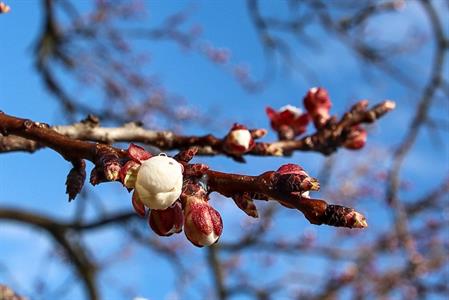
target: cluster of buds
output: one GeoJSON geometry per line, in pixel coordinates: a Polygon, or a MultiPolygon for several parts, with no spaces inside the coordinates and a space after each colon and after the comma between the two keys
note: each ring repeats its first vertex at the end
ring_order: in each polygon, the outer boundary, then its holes
{"type": "MultiPolygon", "coordinates": [[[[330,111],[332,103],[328,93],[326,89],[319,87],[315,87],[308,90],[307,94],[303,97],[303,104],[307,112],[303,113],[300,108],[291,105],[287,105],[281,108],[277,111],[270,107],[266,107],[266,112],[269,119],[271,127],[278,133],[279,140],[292,140],[306,132],[307,126],[311,119],[318,130],[333,128],[331,126],[335,123],[335,119],[331,118],[330,111]]],[[[343,147],[353,150],[361,149],[365,145],[367,138],[366,130],[360,125],[355,125],[345,131],[344,138],[343,147]]],[[[359,110],[365,110],[369,101],[363,100],[356,104],[354,109],[359,110]]]]}
{"type": "Polygon", "coordinates": [[[144,217],[148,215],[148,222],[153,231],[160,236],[169,236],[175,233],[180,233],[183,229],[187,238],[196,246],[208,246],[216,242],[222,233],[222,222],[219,213],[209,205],[206,191],[198,184],[186,184],[183,189],[184,177],[184,168],[183,164],[174,159],[163,154],[154,156],[147,152],[141,147],[131,144],[127,152],[129,159],[120,171],[120,179],[124,186],[130,190],[134,190],[132,197],[132,204],[135,211],[139,216],[144,217]]]}
{"type": "Polygon", "coordinates": [[[270,120],[271,127],[277,132],[280,140],[291,140],[305,132],[310,119],[309,115],[307,113],[303,113],[301,109],[291,105],[287,105],[276,111],[272,107],[267,107],[266,110],[267,115],[270,120]]]}

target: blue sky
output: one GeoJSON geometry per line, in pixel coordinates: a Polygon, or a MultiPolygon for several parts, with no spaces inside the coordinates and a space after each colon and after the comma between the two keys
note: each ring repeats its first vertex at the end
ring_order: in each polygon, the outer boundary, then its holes
{"type": "MultiPolygon", "coordinates": [[[[151,73],[155,73],[171,93],[184,97],[203,113],[212,108],[219,111],[219,117],[225,121],[213,133],[223,136],[232,122],[241,122],[256,127],[268,127],[264,110],[266,106],[280,107],[286,104],[298,105],[308,88],[318,85],[327,87],[334,102],[333,113],[341,113],[358,99],[367,98],[373,104],[388,98],[397,101],[398,109],[370,129],[367,148],[359,152],[340,151],[338,155],[340,168],[377,148],[387,154],[404,135],[419,93],[402,87],[381,73],[372,70],[367,77],[350,50],[335,39],[328,39],[325,47],[317,51],[306,51],[298,46],[298,54],[316,70],[319,80],[307,80],[298,72],[294,71],[289,74],[278,72],[262,91],[250,94],[240,86],[228,71],[213,64],[195,51],[184,50],[170,42],[152,42],[138,41],[136,45],[151,54],[151,62],[147,68],[151,73]]],[[[65,123],[54,100],[45,89],[33,66],[32,56],[33,46],[41,25],[41,9],[36,1],[8,1],[13,10],[9,14],[0,16],[2,66],[0,70],[0,109],[7,113],[53,124],[65,123]]],[[[66,201],[65,188],[65,176],[71,166],[50,150],[42,150],[32,155],[21,153],[0,155],[0,205],[18,207],[62,218],[69,218],[74,215],[75,205],[66,201]]],[[[159,24],[164,17],[184,7],[192,7],[189,24],[201,24],[203,31],[201,38],[218,47],[230,49],[232,63],[247,65],[256,78],[262,78],[268,63],[255,31],[249,20],[245,1],[190,1],[180,7],[161,1],[147,2],[150,27],[159,24]]],[[[27,228],[8,223],[0,223],[0,282],[7,282],[25,293],[33,290],[32,284],[43,262],[47,263],[45,279],[57,286],[67,278],[73,278],[71,271],[46,257],[53,246],[45,236],[27,228]],[[4,265],[12,272],[4,272],[4,265]]],[[[139,295],[154,299],[170,299],[170,289],[176,277],[167,261],[140,247],[136,247],[131,258],[112,265],[101,276],[104,299],[117,299],[121,294],[111,286],[133,286],[139,295]]],[[[409,195],[422,194],[448,173],[448,142],[443,140],[437,147],[428,132],[423,132],[413,152],[409,155],[402,173],[404,179],[420,184],[420,188],[413,187],[409,195]]],[[[312,153],[299,153],[290,158],[248,158],[248,164],[237,164],[226,158],[197,158],[222,171],[256,174],[276,168],[287,161],[303,165],[311,174],[317,174],[323,161],[322,156],[312,153]]],[[[411,2],[397,17],[386,16],[375,20],[372,28],[379,31],[383,38],[392,40],[403,35],[412,24],[428,33],[427,24],[415,3],[411,2]]],[[[97,257],[105,259],[114,253],[121,244],[116,229],[91,233],[86,240],[97,257]]],[[[104,198],[108,212],[130,207],[130,196],[117,184],[107,184],[95,187],[96,197],[104,198]]],[[[427,73],[429,68],[429,54],[433,46],[428,44],[402,63],[409,73],[427,73]]],[[[230,201],[223,201],[217,198],[213,203],[221,210],[225,223],[224,240],[232,240],[234,229],[225,225],[240,222],[241,214],[230,201]]],[[[286,212],[294,227],[321,233],[325,236],[335,229],[310,226],[301,215],[286,212]]],[[[382,220],[373,210],[364,210],[371,223],[382,225],[382,220]]],[[[198,134],[209,133],[198,125],[184,128],[185,133],[198,134]]],[[[268,2],[263,2],[269,12],[283,14],[285,9],[268,2]]],[[[313,35],[322,39],[329,36],[316,26],[309,29],[313,35]]],[[[82,295],[79,286],[68,291],[67,300],[82,295]]],[[[387,158],[370,162],[383,171],[388,164],[387,158]]],[[[198,259],[205,255],[203,250],[189,247],[188,252],[198,259]]],[[[443,110],[434,113],[442,117],[447,116],[447,104],[442,103],[443,110]]],[[[198,263],[199,277],[206,278],[207,271],[198,263]]],[[[190,290],[192,298],[200,297],[194,290],[190,290]]],[[[265,140],[272,140],[276,137],[271,133],[265,140]]],[[[90,216],[94,215],[94,206],[90,205],[90,216]]],[[[283,272],[281,267],[271,275],[283,272]]],[[[424,82],[418,81],[418,90],[424,82]]],[[[202,284],[211,284],[205,279],[202,284]]],[[[292,230],[293,237],[299,235],[292,230]]]]}

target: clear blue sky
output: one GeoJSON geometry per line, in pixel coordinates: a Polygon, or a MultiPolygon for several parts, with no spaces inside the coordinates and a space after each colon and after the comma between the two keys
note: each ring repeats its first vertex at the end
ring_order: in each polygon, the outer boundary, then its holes
{"type": "MultiPolygon", "coordinates": [[[[247,93],[227,71],[213,64],[194,51],[186,51],[169,42],[137,42],[151,54],[152,59],[148,67],[172,93],[183,96],[201,111],[206,112],[210,108],[216,109],[229,127],[233,121],[267,128],[268,124],[264,110],[269,105],[277,108],[287,104],[299,105],[302,98],[308,88],[319,85],[328,89],[334,102],[333,113],[340,113],[357,100],[363,98],[370,99],[372,104],[389,98],[397,101],[398,109],[370,129],[367,148],[359,152],[340,151],[338,155],[341,166],[369,154],[374,148],[387,154],[403,135],[407,127],[419,93],[405,89],[381,73],[374,71],[367,76],[354,57],[353,52],[331,38],[326,46],[318,51],[301,52],[301,59],[314,67],[320,81],[306,81],[298,71],[287,74],[278,72],[274,78],[261,92],[247,93]]],[[[37,1],[8,1],[12,9],[9,14],[0,16],[0,57],[2,61],[0,72],[0,109],[7,113],[53,124],[66,122],[60,115],[55,101],[45,89],[33,66],[32,56],[33,46],[41,25],[41,9],[37,1]]],[[[0,205],[18,207],[44,213],[61,218],[69,218],[75,214],[75,204],[66,202],[65,177],[71,165],[49,150],[43,150],[31,155],[23,153],[0,155],[0,205]]],[[[181,6],[161,1],[147,2],[150,17],[149,26],[157,25],[165,16],[189,5],[193,8],[189,23],[203,26],[202,39],[217,46],[230,48],[232,63],[246,63],[256,78],[263,75],[267,62],[255,31],[250,22],[244,1],[190,1],[181,6]]],[[[42,280],[52,282],[52,286],[57,286],[66,280],[74,280],[71,270],[48,258],[52,245],[46,237],[33,230],[7,223],[0,223],[0,282],[6,282],[26,293],[34,290],[32,284],[39,271],[45,270],[45,274],[39,274],[42,280]],[[4,265],[12,272],[4,271],[4,265]]],[[[117,299],[121,297],[115,286],[132,286],[140,295],[153,299],[170,299],[169,292],[176,276],[166,260],[136,246],[132,257],[114,264],[101,275],[102,291],[105,299],[117,299]]],[[[426,131],[419,136],[418,145],[408,158],[403,171],[403,178],[413,183],[410,195],[421,194],[433,186],[435,178],[441,178],[448,173],[448,143],[442,139],[437,145],[426,131]]],[[[237,164],[225,158],[200,159],[216,169],[253,174],[276,168],[286,162],[295,162],[305,167],[312,174],[316,176],[324,158],[316,154],[301,153],[289,158],[249,158],[247,164],[237,164]]],[[[379,18],[375,27],[385,39],[394,39],[402,35],[410,23],[423,29],[428,25],[413,2],[395,18],[379,18]]],[[[112,230],[90,234],[86,241],[95,250],[94,254],[100,261],[109,259],[123,243],[122,234],[112,230]]],[[[130,207],[130,196],[117,184],[105,184],[95,188],[97,197],[103,198],[108,212],[130,207]]],[[[225,228],[222,240],[232,240],[234,229],[229,224],[236,224],[241,218],[240,212],[230,202],[216,199],[215,203],[224,216],[225,228]]],[[[413,56],[414,63],[404,62],[409,73],[427,73],[429,66],[429,53],[433,47],[429,44],[413,56]]],[[[289,222],[300,230],[292,230],[292,236],[298,237],[298,231],[312,230],[325,236],[334,229],[310,226],[299,213],[287,212],[289,222]]],[[[199,262],[192,261],[192,267],[198,268],[199,281],[208,284],[206,270],[200,266],[203,250],[187,246],[187,252],[199,262]]],[[[382,219],[366,207],[362,209],[372,224],[382,225],[382,219]]],[[[285,9],[266,1],[267,11],[284,13],[285,9]]],[[[198,127],[187,127],[184,132],[195,134],[209,133],[198,127]]],[[[75,299],[80,293],[79,286],[68,291],[67,299],[75,299]]],[[[388,163],[387,158],[371,162],[383,171],[388,163]]],[[[319,28],[311,28],[311,36],[326,37],[319,28]]],[[[215,130],[215,134],[224,135],[227,129],[223,126],[215,130]]],[[[447,104],[442,104],[446,111],[435,112],[442,115],[447,113],[447,104]]],[[[201,297],[192,290],[192,298],[201,297]]],[[[271,134],[265,140],[273,140],[275,135],[271,134]]],[[[90,205],[91,216],[95,206],[90,205]]],[[[88,201],[100,201],[95,198],[88,201]]]]}

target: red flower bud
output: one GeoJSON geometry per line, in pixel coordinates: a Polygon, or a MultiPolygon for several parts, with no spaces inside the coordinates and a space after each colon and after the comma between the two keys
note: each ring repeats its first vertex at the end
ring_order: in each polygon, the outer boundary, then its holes
{"type": "Polygon", "coordinates": [[[304,175],[308,176],[307,174],[302,167],[296,164],[287,163],[289,164],[285,164],[278,168],[278,169],[276,172],[282,175],[293,174],[304,175]]]}
{"type": "Polygon", "coordinates": [[[143,161],[148,159],[152,157],[152,154],[148,152],[143,148],[141,147],[131,143],[128,148],[127,151],[128,156],[133,160],[136,162],[140,163],[143,161]]]}
{"type": "Polygon", "coordinates": [[[140,217],[144,217],[146,214],[146,209],[144,205],[140,200],[138,195],[136,191],[134,191],[132,195],[132,205],[135,211],[140,217]]]}
{"type": "Polygon", "coordinates": [[[317,179],[310,177],[304,169],[298,165],[294,164],[285,164],[280,167],[276,172],[279,176],[277,180],[276,187],[279,192],[286,194],[297,194],[303,197],[309,198],[309,191],[317,191],[320,189],[320,185],[317,179]]]}
{"type": "Polygon", "coordinates": [[[169,236],[174,233],[178,233],[182,231],[183,221],[183,214],[181,206],[181,202],[177,201],[173,205],[166,209],[162,210],[156,210],[154,209],[150,211],[149,220],[149,224],[153,231],[157,234],[161,236],[169,236]]]}
{"type": "Polygon", "coordinates": [[[367,140],[367,134],[366,130],[362,127],[357,125],[352,127],[344,143],[344,147],[348,149],[355,150],[357,150],[363,148],[367,140]]]}
{"type": "Polygon", "coordinates": [[[278,132],[280,139],[292,139],[300,135],[305,132],[310,118],[307,113],[303,113],[300,109],[290,105],[282,107],[279,111],[275,111],[273,108],[269,107],[266,108],[266,112],[270,120],[271,126],[274,130],[278,132]]]}
{"type": "Polygon", "coordinates": [[[207,201],[194,196],[186,197],[185,210],[184,231],[187,238],[196,246],[200,247],[212,245],[217,242],[222,232],[223,226],[222,220],[219,212],[209,205],[207,201]]]}
{"type": "Polygon", "coordinates": [[[235,123],[224,140],[224,148],[227,153],[239,156],[251,150],[255,145],[254,139],[249,131],[246,126],[235,123]]]}
{"type": "Polygon", "coordinates": [[[346,207],[338,205],[327,205],[320,223],[338,227],[359,228],[364,228],[369,227],[365,217],[360,213],[351,208],[346,207]]]}
{"type": "Polygon", "coordinates": [[[303,99],[304,105],[306,109],[312,118],[316,127],[321,127],[330,117],[329,112],[332,104],[327,91],[323,88],[318,88],[314,87],[316,88],[311,88],[303,99]]]}

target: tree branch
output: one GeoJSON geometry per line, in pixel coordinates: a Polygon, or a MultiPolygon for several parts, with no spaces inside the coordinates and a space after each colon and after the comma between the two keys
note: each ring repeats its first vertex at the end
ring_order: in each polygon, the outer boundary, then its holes
{"type": "MultiPolygon", "coordinates": [[[[178,135],[169,131],[157,131],[144,129],[135,123],[128,123],[121,127],[100,127],[99,120],[90,115],[86,120],[72,125],[51,127],[52,130],[72,139],[94,141],[104,143],[127,142],[137,142],[157,147],[164,151],[194,147],[198,147],[198,155],[216,155],[220,154],[229,155],[224,146],[224,139],[212,135],[196,136],[190,136],[178,135]]],[[[298,140],[278,141],[270,143],[262,142],[256,142],[255,147],[246,154],[260,156],[277,156],[288,155],[295,151],[314,151],[328,155],[334,153],[345,141],[351,128],[357,125],[365,123],[372,123],[394,108],[395,104],[391,101],[384,101],[368,110],[366,101],[361,101],[352,107],[350,111],[344,115],[339,122],[333,120],[313,134],[302,138],[298,140]]],[[[14,121],[9,119],[9,123],[14,124],[14,128],[6,129],[6,133],[19,135],[24,138],[36,140],[34,143],[14,136],[0,137],[0,152],[22,151],[33,152],[45,146],[52,147],[59,152],[51,142],[55,134],[45,140],[39,140],[36,134],[20,133],[27,129],[25,125],[32,126],[32,121],[22,119],[14,121]]],[[[77,144],[75,149],[82,150],[86,159],[94,160],[92,153],[86,154],[85,152],[95,152],[94,146],[82,146],[77,144]]],[[[68,143],[67,139],[58,138],[55,144],[68,143]]],[[[47,126],[37,122],[35,127],[45,128],[51,130],[47,126]]]]}

